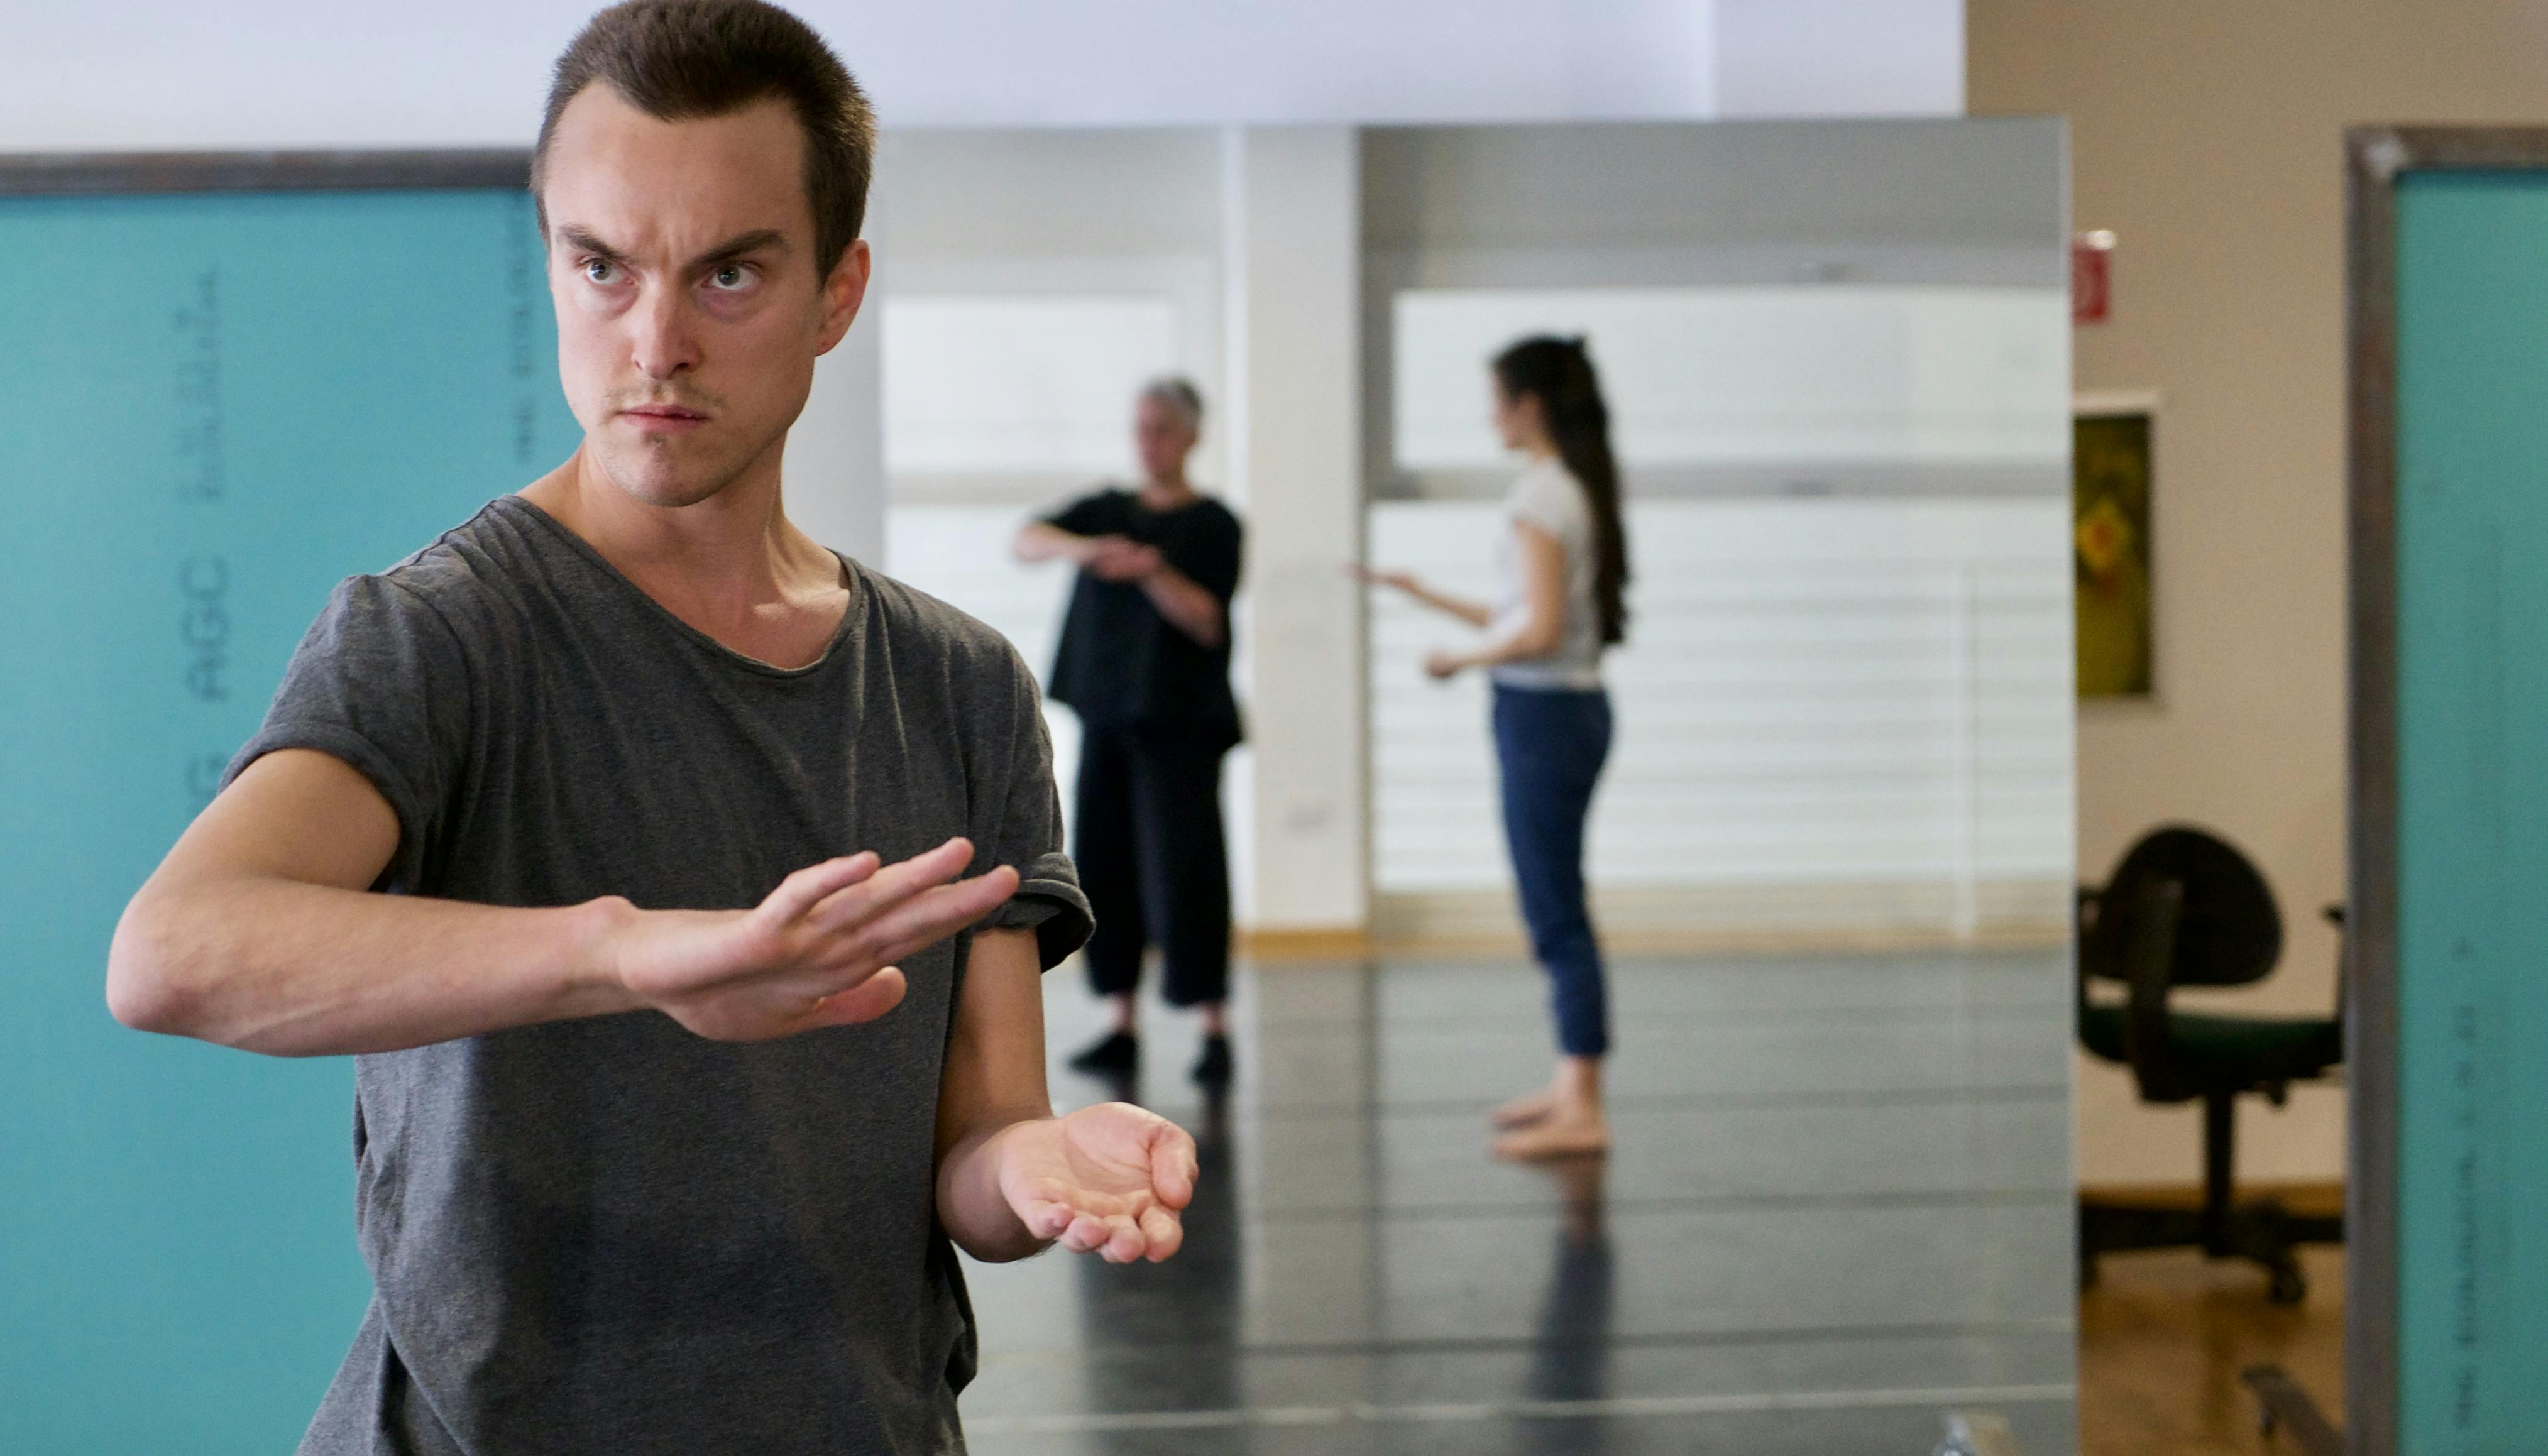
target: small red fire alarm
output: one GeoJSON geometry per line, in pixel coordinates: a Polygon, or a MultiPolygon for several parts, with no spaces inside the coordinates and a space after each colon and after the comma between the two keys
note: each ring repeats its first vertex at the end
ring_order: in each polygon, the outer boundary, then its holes
{"type": "Polygon", "coordinates": [[[2110,230],[2099,229],[2080,233],[2073,237],[2071,248],[2071,290],[2074,325],[2103,323],[2109,316],[2111,292],[2111,257],[2116,244],[2116,235],[2110,230]]]}

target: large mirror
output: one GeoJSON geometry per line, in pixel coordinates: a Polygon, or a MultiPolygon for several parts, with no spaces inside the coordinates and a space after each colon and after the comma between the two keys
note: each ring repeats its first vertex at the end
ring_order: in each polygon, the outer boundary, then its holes
{"type": "MultiPolygon", "coordinates": [[[[974,1451],[1929,1451],[1954,1417],[2033,1455],[2074,1451],[2068,927],[2072,874],[2068,334],[2062,135],[2056,122],[1961,122],[901,134],[886,138],[876,212],[889,570],[1000,626],[1040,670],[1049,663],[1071,573],[1010,554],[1018,525],[1106,481],[1137,482],[1135,396],[1162,374],[1191,378],[1207,403],[1192,478],[1249,524],[1233,672],[1250,733],[1224,781],[1242,958],[1229,1000],[1238,1075],[1224,1094],[1189,1082],[1196,1019],[1148,1002],[1141,1070],[1121,1083],[1079,1074],[1064,1059],[1105,1027],[1074,967],[1046,977],[1056,1099],[1086,1103],[1126,1090],[1198,1134],[1207,1177],[1177,1260],[1130,1269],[1053,1259],[969,1271],[985,1346],[965,1414],[974,1451]],[[1627,639],[1601,665],[1616,726],[1583,859],[1609,990],[1608,1154],[1521,1163],[1492,1157],[1486,1112],[1549,1074],[1550,997],[1517,914],[1488,688],[1475,672],[1431,682],[1423,659],[1468,634],[1402,593],[1349,582],[1347,561],[1412,572],[1447,594],[1492,599],[1518,461],[1491,418],[1490,359],[1528,335],[1585,339],[1608,405],[1632,567],[1627,639]]],[[[1065,802],[1078,762],[1078,723],[1052,710],[1065,802]]]]}

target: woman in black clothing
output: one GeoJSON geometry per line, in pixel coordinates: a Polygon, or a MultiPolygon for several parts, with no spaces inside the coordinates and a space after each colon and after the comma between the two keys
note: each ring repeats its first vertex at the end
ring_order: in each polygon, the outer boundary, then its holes
{"type": "Polygon", "coordinates": [[[1076,788],[1073,852],[1098,927],[1082,953],[1094,990],[1112,1001],[1114,1029],[1071,1059],[1080,1070],[1122,1075],[1138,1062],[1137,997],[1143,952],[1154,944],[1162,953],[1165,1000],[1200,1010],[1207,1039],[1192,1075],[1205,1084],[1227,1083],[1232,1069],[1225,1023],[1229,936],[1229,891],[1220,799],[1221,761],[1241,735],[1229,682],[1229,605],[1240,572],[1241,524],[1226,506],[1194,491],[1185,475],[1203,415],[1200,394],[1184,379],[1163,379],[1145,388],[1137,403],[1136,439],[1144,480],[1138,490],[1103,489],[1020,529],[1014,548],[1023,560],[1068,559],[1079,567],[1049,682],[1048,694],[1076,711],[1084,730],[1076,788]]]}

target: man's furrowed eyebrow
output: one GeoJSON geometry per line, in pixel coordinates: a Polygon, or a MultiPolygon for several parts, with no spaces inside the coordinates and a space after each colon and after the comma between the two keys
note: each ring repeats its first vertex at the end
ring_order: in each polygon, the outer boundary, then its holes
{"type": "Polygon", "coordinates": [[[625,263],[626,256],[589,231],[573,226],[563,226],[558,230],[559,237],[573,249],[615,263],[625,263]]]}
{"type": "Polygon", "coordinates": [[[786,242],[782,233],[775,229],[763,228],[742,233],[697,256],[688,263],[688,270],[694,273],[764,250],[785,250],[786,242]]]}

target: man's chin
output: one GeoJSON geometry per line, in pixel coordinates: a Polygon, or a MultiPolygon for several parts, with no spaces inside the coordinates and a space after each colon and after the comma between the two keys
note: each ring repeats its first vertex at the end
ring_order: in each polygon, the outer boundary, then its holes
{"type": "Polygon", "coordinates": [[[670,452],[642,448],[636,451],[606,449],[599,452],[605,475],[621,493],[639,503],[664,508],[676,508],[695,504],[717,495],[735,480],[740,472],[668,458],[670,452]]]}

